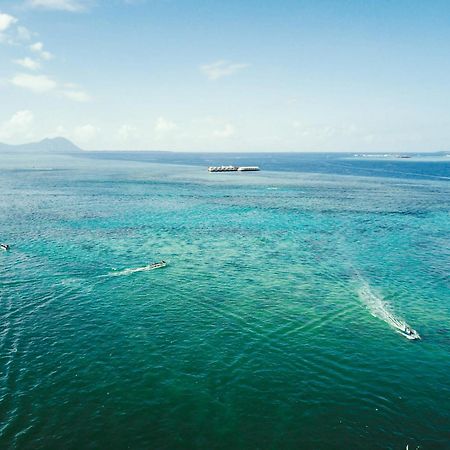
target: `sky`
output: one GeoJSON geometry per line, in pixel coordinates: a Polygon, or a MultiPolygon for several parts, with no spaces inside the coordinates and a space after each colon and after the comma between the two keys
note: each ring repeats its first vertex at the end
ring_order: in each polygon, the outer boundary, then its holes
{"type": "Polygon", "coordinates": [[[450,2],[445,0],[262,0],[0,0],[0,142],[16,144],[58,136],[66,137],[86,150],[250,151],[293,151],[424,152],[450,149],[450,2]]]}

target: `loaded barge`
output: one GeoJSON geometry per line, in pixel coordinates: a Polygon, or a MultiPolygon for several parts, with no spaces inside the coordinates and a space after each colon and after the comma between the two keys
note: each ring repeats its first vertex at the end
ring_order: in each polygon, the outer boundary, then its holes
{"type": "Polygon", "coordinates": [[[233,172],[252,171],[260,171],[260,168],[256,166],[234,166],[230,165],[228,166],[212,166],[208,167],[208,171],[211,172],[233,172]]]}

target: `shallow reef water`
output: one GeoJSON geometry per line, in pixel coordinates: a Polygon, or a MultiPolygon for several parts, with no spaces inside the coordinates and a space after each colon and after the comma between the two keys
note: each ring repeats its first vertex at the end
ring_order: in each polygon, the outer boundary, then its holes
{"type": "Polygon", "coordinates": [[[0,254],[0,448],[26,449],[136,448],[178,449],[345,449],[449,448],[450,410],[450,182],[450,162],[360,160],[327,155],[235,155],[222,162],[257,164],[266,170],[256,173],[207,173],[208,162],[219,163],[219,156],[98,153],[69,156],[5,155],[0,173],[0,241],[10,243],[11,249],[0,254]],[[409,341],[395,331],[391,318],[408,323],[421,334],[422,341],[409,341]],[[169,263],[164,269],[135,271],[161,259],[169,263]]]}

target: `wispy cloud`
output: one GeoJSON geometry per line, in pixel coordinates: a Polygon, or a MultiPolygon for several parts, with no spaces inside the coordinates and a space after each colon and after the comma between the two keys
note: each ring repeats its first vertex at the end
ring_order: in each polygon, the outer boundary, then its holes
{"type": "Polygon", "coordinates": [[[49,10],[63,11],[72,12],[80,12],[86,10],[87,6],[86,2],[81,1],[77,0],[28,0],[26,3],[29,7],[42,9],[49,10]]]}
{"type": "Polygon", "coordinates": [[[0,10],[0,44],[21,45],[25,41],[29,41],[32,37],[32,33],[25,27],[21,25],[18,25],[19,20],[15,17],[9,14],[3,13],[0,10]]]}
{"type": "Polygon", "coordinates": [[[93,125],[91,124],[87,124],[75,128],[73,135],[75,140],[80,143],[83,144],[87,144],[95,138],[99,131],[99,129],[93,125]]]}
{"type": "Polygon", "coordinates": [[[363,135],[364,131],[360,129],[354,124],[335,124],[331,125],[323,124],[310,124],[299,121],[294,121],[292,124],[293,128],[297,130],[297,133],[300,137],[318,140],[325,140],[344,137],[348,138],[355,137],[359,137],[363,135]]]}
{"type": "Polygon", "coordinates": [[[69,90],[62,90],[61,93],[63,96],[71,100],[84,103],[84,102],[88,102],[91,100],[91,96],[87,93],[81,90],[77,90],[71,89],[69,90]]]}
{"type": "Polygon", "coordinates": [[[18,19],[11,15],[4,13],[0,12],[0,44],[7,43],[12,45],[14,40],[11,36],[10,32],[13,28],[13,25],[17,23],[18,19]]]}
{"type": "Polygon", "coordinates": [[[45,50],[44,51],[44,46],[42,42],[37,42],[35,43],[30,45],[29,47],[31,51],[38,55],[41,59],[45,60],[49,60],[53,58],[53,55],[49,52],[45,50]]]}
{"type": "Polygon", "coordinates": [[[132,125],[127,124],[123,124],[119,129],[117,133],[118,138],[122,141],[128,141],[137,137],[138,135],[138,131],[136,127],[132,125]]]}
{"type": "Polygon", "coordinates": [[[211,140],[215,141],[224,140],[233,136],[236,134],[236,128],[234,124],[230,121],[215,117],[204,117],[202,118],[194,119],[192,122],[192,129],[197,137],[203,140],[211,140]]]}
{"type": "Polygon", "coordinates": [[[27,69],[32,70],[36,70],[40,68],[41,66],[40,62],[29,57],[25,57],[25,58],[13,60],[15,61],[13,62],[27,69]]]}
{"type": "Polygon", "coordinates": [[[25,27],[23,26],[18,26],[17,29],[17,34],[18,38],[22,41],[27,41],[31,40],[33,33],[25,27]]]}
{"type": "MultiPolygon", "coordinates": [[[[43,42],[39,41],[36,42],[30,41],[35,34],[20,24],[17,18],[6,13],[0,12],[0,44],[5,44],[10,45],[14,48],[29,52],[30,56],[13,59],[12,62],[30,71],[39,71],[44,66],[46,62],[54,58],[54,55],[46,49],[43,42]]],[[[45,74],[33,73],[17,73],[8,80],[3,80],[16,87],[25,89],[36,94],[43,94],[48,93],[77,102],[89,102],[92,97],[79,86],[73,83],[62,83],[45,74]]],[[[70,11],[84,9],[91,0],[28,0],[27,5],[37,7],[45,7],[70,11]]]]}
{"type": "Polygon", "coordinates": [[[208,79],[212,80],[216,80],[223,77],[232,75],[250,66],[250,64],[244,63],[234,63],[224,60],[220,60],[209,64],[205,64],[200,66],[200,70],[205,74],[208,79]]]}
{"type": "Polygon", "coordinates": [[[13,85],[32,91],[32,92],[42,94],[56,89],[57,83],[46,75],[36,75],[20,73],[14,76],[10,81],[13,85]]]}
{"type": "Polygon", "coordinates": [[[58,95],[77,102],[87,102],[91,100],[90,95],[76,85],[71,83],[61,84],[46,75],[40,74],[39,75],[23,73],[19,73],[10,79],[10,83],[17,87],[25,89],[37,94],[42,94],[52,92],[58,95]]]}
{"type": "Polygon", "coordinates": [[[28,136],[31,132],[32,127],[34,123],[34,116],[32,112],[28,110],[21,110],[13,114],[11,118],[1,124],[0,125],[0,140],[8,140],[18,135],[23,136],[28,136]]]}
{"type": "Polygon", "coordinates": [[[220,128],[216,129],[212,132],[213,137],[222,138],[227,138],[233,136],[235,133],[235,128],[232,124],[228,123],[226,123],[220,128]]]}
{"type": "Polygon", "coordinates": [[[156,132],[161,133],[166,133],[173,130],[177,128],[177,125],[173,122],[163,117],[159,117],[156,121],[155,126],[154,128],[156,132]]]}
{"type": "Polygon", "coordinates": [[[5,13],[0,13],[0,32],[4,32],[5,31],[12,25],[18,21],[15,17],[5,13]]]}

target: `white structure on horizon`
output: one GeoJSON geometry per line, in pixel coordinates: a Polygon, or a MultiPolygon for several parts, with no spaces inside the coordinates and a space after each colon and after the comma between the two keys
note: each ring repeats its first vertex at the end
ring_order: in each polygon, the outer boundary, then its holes
{"type": "Polygon", "coordinates": [[[241,166],[243,167],[229,165],[227,166],[212,166],[208,167],[208,171],[211,172],[227,172],[246,171],[259,171],[260,169],[259,167],[255,166],[241,166]]]}

